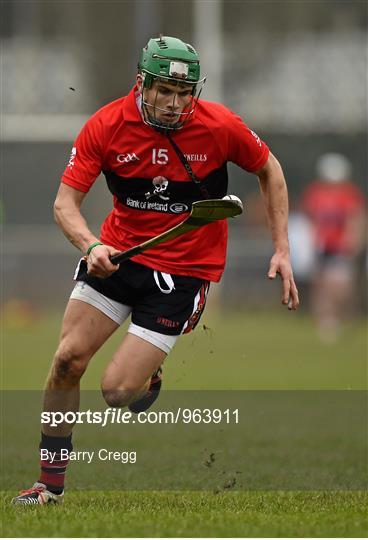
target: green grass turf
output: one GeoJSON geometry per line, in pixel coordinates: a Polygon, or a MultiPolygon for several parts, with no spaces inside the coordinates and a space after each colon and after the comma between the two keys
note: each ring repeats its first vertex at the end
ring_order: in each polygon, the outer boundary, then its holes
{"type": "Polygon", "coordinates": [[[367,495],[357,492],[344,493],[306,492],[238,492],[220,494],[192,492],[181,493],[143,492],[117,493],[71,492],[63,506],[18,508],[8,506],[9,494],[3,494],[3,501],[6,505],[3,520],[2,536],[7,537],[211,537],[362,537],[367,536],[367,495]]]}
{"type": "MultiPolygon", "coordinates": [[[[363,537],[367,535],[367,495],[356,491],[306,492],[249,491],[203,492],[140,491],[124,492],[87,492],[69,490],[63,507],[47,508],[13,508],[9,503],[14,492],[2,492],[3,537],[65,536],[69,537],[180,536],[258,537],[267,536],[318,536],[363,537]]],[[[196,331],[180,340],[165,364],[164,383],[166,389],[361,389],[366,387],[366,331],[362,322],[348,325],[336,343],[329,345],[319,342],[312,320],[304,314],[284,312],[280,310],[273,313],[227,313],[221,317],[210,312],[204,316],[196,331]]],[[[2,356],[2,387],[6,389],[41,389],[58,339],[61,315],[51,315],[20,321],[12,320],[6,325],[2,356]]],[[[83,389],[98,389],[101,371],[124,334],[119,330],[91,362],[82,384],[83,389]]],[[[28,478],[28,464],[22,488],[28,487],[34,478],[28,478]]]]}
{"type": "MultiPolygon", "coordinates": [[[[205,314],[194,332],[180,338],[173,351],[164,363],[164,389],[366,389],[367,375],[367,342],[366,329],[363,321],[348,325],[334,344],[324,344],[319,340],[312,320],[304,314],[284,312],[281,308],[273,313],[227,313],[221,317],[212,312],[205,314]]],[[[6,389],[42,389],[57,344],[62,314],[30,320],[20,328],[14,322],[4,328],[2,375],[2,387],[6,389]]],[[[119,329],[92,360],[82,381],[82,389],[99,389],[101,374],[125,332],[119,329]]]]}

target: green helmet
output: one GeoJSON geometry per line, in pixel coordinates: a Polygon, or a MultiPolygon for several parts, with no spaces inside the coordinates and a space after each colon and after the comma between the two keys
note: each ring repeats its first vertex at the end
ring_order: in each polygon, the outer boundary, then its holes
{"type": "Polygon", "coordinates": [[[154,79],[158,77],[183,83],[195,85],[200,82],[200,68],[199,57],[195,49],[190,45],[185,43],[178,38],[163,36],[162,35],[158,38],[151,38],[143,50],[138,65],[139,72],[144,75],[144,87],[150,88],[154,79]]]}
{"type": "Polygon", "coordinates": [[[143,79],[142,98],[142,105],[143,121],[156,129],[168,130],[179,129],[190,119],[194,111],[206,78],[200,79],[200,69],[199,56],[193,47],[177,38],[161,36],[157,38],[151,38],[143,50],[138,65],[138,70],[143,79]],[[179,85],[188,84],[191,88],[191,99],[181,112],[175,112],[175,93],[171,106],[164,108],[157,105],[158,88],[156,93],[156,97],[153,101],[145,96],[144,89],[150,90],[155,80],[161,80],[179,85]],[[169,121],[158,118],[164,114],[171,117],[169,121]]]}

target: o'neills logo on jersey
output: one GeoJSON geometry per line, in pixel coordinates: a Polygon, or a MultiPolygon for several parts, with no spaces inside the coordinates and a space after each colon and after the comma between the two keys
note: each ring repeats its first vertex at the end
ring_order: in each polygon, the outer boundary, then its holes
{"type": "Polygon", "coordinates": [[[118,154],[116,158],[119,163],[126,163],[139,160],[139,158],[136,153],[126,153],[122,154],[118,154]]]}
{"type": "Polygon", "coordinates": [[[192,162],[206,162],[207,160],[207,154],[184,154],[187,161],[192,162]]]}
{"type": "Polygon", "coordinates": [[[250,130],[250,132],[255,139],[256,139],[258,146],[262,147],[262,143],[259,136],[258,137],[257,133],[252,130],[250,130]]]}
{"type": "Polygon", "coordinates": [[[73,147],[71,153],[71,154],[67,167],[72,168],[74,166],[74,162],[77,152],[77,151],[76,147],[73,147]]]}

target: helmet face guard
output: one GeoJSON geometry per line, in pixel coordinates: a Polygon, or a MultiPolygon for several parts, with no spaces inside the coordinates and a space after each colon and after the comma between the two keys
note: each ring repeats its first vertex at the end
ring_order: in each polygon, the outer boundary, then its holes
{"type": "MultiPolygon", "coordinates": [[[[171,105],[169,109],[165,109],[157,105],[159,89],[157,88],[155,95],[152,101],[147,100],[145,91],[146,87],[143,82],[142,101],[142,110],[144,122],[152,127],[172,130],[179,129],[185,125],[190,119],[193,114],[203,86],[205,78],[195,85],[189,85],[192,87],[190,99],[188,103],[181,112],[175,112],[176,100],[176,95],[174,92],[171,105]],[[157,117],[163,114],[167,117],[168,121],[164,122],[157,117]]],[[[169,83],[174,84],[173,79],[160,77],[152,80],[156,80],[169,83]]],[[[187,83],[181,81],[176,83],[182,87],[187,83]]]]}
{"type": "Polygon", "coordinates": [[[160,38],[151,39],[143,50],[138,66],[139,72],[142,76],[143,81],[142,96],[142,110],[144,122],[155,128],[175,130],[180,128],[188,122],[192,115],[206,79],[200,77],[200,68],[198,55],[193,47],[176,38],[159,36],[160,38]],[[174,112],[176,95],[174,92],[172,105],[170,109],[163,109],[157,106],[158,90],[153,100],[147,101],[145,89],[151,89],[155,80],[184,87],[188,84],[191,88],[191,97],[190,101],[181,112],[174,112]],[[164,122],[156,117],[162,113],[167,117],[168,121],[164,122]]]}

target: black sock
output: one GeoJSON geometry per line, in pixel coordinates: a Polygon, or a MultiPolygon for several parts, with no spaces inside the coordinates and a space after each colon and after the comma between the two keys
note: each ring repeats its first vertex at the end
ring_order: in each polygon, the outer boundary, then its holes
{"type": "Polygon", "coordinates": [[[64,481],[67,465],[69,460],[62,454],[62,450],[67,450],[68,455],[73,448],[71,440],[72,435],[65,437],[60,437],[48,436],[41,432],[41,441],[39,446],[41,471],[40,475],[39,482],[45,484],[47,490],[55,494],[61,494],[64,489],[64,481]],[[53,453],[51,459],[50,452],[53,453]]]}

